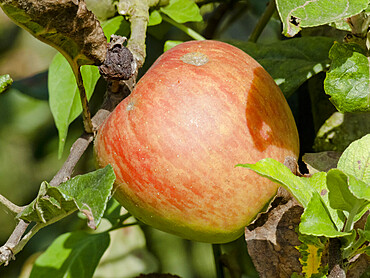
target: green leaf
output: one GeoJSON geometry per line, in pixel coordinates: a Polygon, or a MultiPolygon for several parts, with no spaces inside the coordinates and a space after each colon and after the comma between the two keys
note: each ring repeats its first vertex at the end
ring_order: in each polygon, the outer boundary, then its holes
{"type": "Polygon", "coordinates": [[[370,186],[369,182],[368,184],[362,181],[351,175],[348,175],[348,181],[349,189],[357,198],[364,199],[368,201],[370,201],[370,186]]]}
{"type": "Polygon", "coordinates": [[[111,196],[111,193],[115,179],[115,175],[112,167],[109,165],[106,167],[84,175],[77,176],[58,186],[59,191],[62,193],[67,200],[74,200],[79,210],[87,216],[89,222],[89,226],[94,229],[100,222],[106,208],[106,205],[111,196]]]}
{"type": "Polygon", "coordinates": [[[54,47],[66,57],[72,67],[89,64],[99,64],[104,61],[106,53],[106,39],[100,26],[96,18],[86,7],[84,1],[60,1],[38,0],[27,0],[23,1],[11,0],[2,0],[0,5],[3,10],[15,23],[29,32],[38,39],[54,47]]]}
{"type": "Polygon", "coordinates": [[[366,9],[368,5],[368,0],[338,0],[334,2],[331,0],[318,0],[314,1],[306,0],[276,0],[277,9],[283,24],[283,34],[286,36],[292,37],[298,33],[301,28],[317,26],[326,24],[340,20],[357,14],[366,9]]]}
{"type": "Polygon", "coordinates": [[[74,278],[91,278],[102,256],[109,245],[110,241],[109,233],[89,234],[89,233],[78,231],[80,232],[67,233],[58,237],[40,257],[38,257],[31,271],[30,278],[42,278],[46,277],[61,278],[67,277],[74,278]]]}
{"type": "Polygon", "coordinates": [[[199,8],[193,1],[189,0],[170,0],[170,1],[169,5],[160,8],[161,12],[167,15],[175,21],[179,23],[183,23],[193,21],[197,22],[203,20],[202,16],[201,16],[199,8]]]}
{"type": "Polygon", "coordinates": [[[55,219],[64,217],[68,215],[68,214],[77,210],[77,207],[73,200],[66,200],[56,187],[51,187],[47,182],[43,182],[40,187],[37,198],[28,205],[26,207],[17,217],[24,220],[28,222],[35,222],[46,223],[51,222],[55,219]]]}
{"type": "Polygon", "coordinates": [[[301,217],[301,222],[299,226],[299,231],[303,234],[317,236],[323,236],[331,238],[345,236],[351,234],[338,231],[334,223],[331,218],[327,209],[320,196],[317,192],[314,192],[310,201],[301,217]]]}
{"type": "MultiPolygon", "coordinates": [[[[329,191],[329,197],[330,207],[334,209],[345,211],[347,212],[347,216],[346,225],[344,231],[348,232],[353,228],[353,224],[357,221],[366,213],[370,206],[370,201],[356,197],[350,190],[350,182],[349,184],[350,177],[338,169],[331,169],[327,174],[327,184],[329,191]]],[[[362,182],[357,180],[352,176],[355,180],[351,182],[357,185],[354,186],[364,189],[368,186],[362,182]],[[358,186],[357,184],[358,182],[363,183],[358,186]]]]}
{"type": "Polygon", "coordinates": [[[311,199],[313,192],[321,192],[322,190],[326,190],[326,185],[325,181],[326,173],[320,172],[315,174],[309,178],[303,177],[299,177],[295,175],[283,164],[275,160],[270,158],[266,158],[261,160],[254,164],[242,164],[236,165],[250,169],[254,171],[260,175],[280,184],[285,188],[301,203],[304,208],[306,208],[311,199]]]}
{"type": "Polygon", "coordinates": [[[152,26],[160,24],[162,22],[162,18],[159,11],[157,10],[153,10],[150,14],[149,19],[148,26],[152,26]]]}
{"type": "Polygon", "coordinates": [[[164,45],[164,52],[165,52],[175,46],[182,43],[184,41],[179,41],[167,40],[164,45]]]}
{"type": "Polygon", "coordinates": [[[304,208],[306,208],[312,197],[313,192],[320,194],[337,228],[342,229],[344,222],[344,216],[341,212],[331,208],[329,204],[328,191],[326,184],[326,172],[319,172],[314,174],[310,177],[299,177],[295,175],[283,164],[271,158],[266,158],[254,164],[237,165],[251,169],[260,175],[268,178],[273,181],[278,183],[286,189],[301,203],[304,208]]]}
{"type": "Polygon", "coordinates": [[[84,175],[77,176],[66,182],[61,184],[57,187],[53,187],[44,181],[41,185],[37,198],[26,207],[17,217],[29,222],[33,221],[37,222],[46,223],[59,219],[78,209],[87,216],[89,227],[94,228],[99,224],[102,217],[108,201],[110,197],[115,177],[112,167],[109,164],[107,167],[84,175]]]}
{"type": "Polygon", "coordinates": [[[332,61],[331,65],[324,82],[325,93],[331,96],[330,100],[340,112],[363,112],[370,111],[370,63],[365,51],[358,44],[350,43],[346,44],[342,43],[335,43],[332,47],[329,53],[329,56],[332,61]]]}
{"type": "Polygon", "coordinates": [[[354,207],[359,207],[359,210],[363,209],[367,202],[364,200],[359,199],[350,192],[348,185],[348,179],[347,175],[338,169],[331,169],[327,174],[327,184],[329,191],[329,199],[331,207],[335,209],[342,210],[349,212],[351,212],[354,207]]]}
{"type": "MultiPolygon", "coordinates": [[[[54,58],[49,68],[48,80],[49,96],[49,102],[51,110],[59,135],[59,157],[61,157],[67,135],[69,124],[79,116],[82,111],[82,107],[78,89],[74,74],[66,59],[62,55],[58,53],[54,58]]],[[[81,72],[88,100],[92,95],[96,84],[100,76],[98,68],[95,66],[81,66],[81,72]]]]}
{"type": "Polygon", "coordinates": [[[333,44],[334,40],[326,37],[303,37],[289,40],[281,41],[269,44],[257,44],[248,42],[228,41],[230,43],[243,50],[259,62],[268,72],[272,76],[287,98],[306,81],[314,75],[328,68],[330,61],[328,55],[329,50],[333,44]]]}
{"type": "Polygon", "coordinates": [[[0,75],[0,93],[2,93],[6,91],[11,85],[13,82],[13,81],[9,74],[5,74],[7,75],[0,75]]]}
{"type": "MultiPolygon", "coordinates": [[[[342,170],[342,171],[359,179],[366,183],[369,188],[370,180],[370,134],[369,134],[351,143],[348,147],[343,153],[338,162],[338,168],[342,170]]],[[[365,196],[370,196],[367,192],[365,196]]]]}
{"type": "Polygon", "coordinates": [[[130,31],[130,24],[125,20],[123,16],[119,15],[101,23],[104,33],[108,40],[113,34],[125,36],[129,36],[128,35],[130,31]]]}

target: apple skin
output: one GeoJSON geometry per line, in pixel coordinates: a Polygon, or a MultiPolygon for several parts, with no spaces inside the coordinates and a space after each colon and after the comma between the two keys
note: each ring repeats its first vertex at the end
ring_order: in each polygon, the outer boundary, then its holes
{"type": "Polygon", "coordinates": [[[116,174],[115,197],[131,214],[141,221],[153,227],[191,240],[214,243],[230,242],[243,234],[244,229],[273,197],[279,185],[244,168],[234,166],[240,163],[254,163],[269,156],[283,163],[286,156],[298,157],[299,149],[298,134],[293,116],[281,91],[269,74],[251,57],[239,49],[226,43],[214,41],[191,41],[180,44],[161,55],[137,84],[131,94],[119,104],[100,128],[95,141],[95,150],[100,167],[111,164],[116,174]]]}

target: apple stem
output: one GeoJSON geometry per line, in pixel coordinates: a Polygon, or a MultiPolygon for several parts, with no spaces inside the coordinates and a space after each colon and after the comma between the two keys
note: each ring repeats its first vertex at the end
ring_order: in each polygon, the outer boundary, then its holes
{"type": "Polygon", "coordinates": [[[214,258],[215,265],[217,278],[223,278],[225,277],[223,265],[221,259],[222,252],[221,249],[221,245],[219,244],[212,244],[212,246],[214,258]]]}
{"type": "Polygon", "coordinates": [[[276,5],[275,0],[270,0],[264,12],[260,18],[250,36],[248,41],[251,42],[256,42],[272,16],[276,9],[276,5]]]}

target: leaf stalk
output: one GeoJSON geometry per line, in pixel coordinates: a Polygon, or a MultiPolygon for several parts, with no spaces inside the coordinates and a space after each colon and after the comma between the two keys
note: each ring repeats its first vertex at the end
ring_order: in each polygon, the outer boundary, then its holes
{"type": "Polygon", "coordinates": [[[260,18],[259,19],[255,27],[250,36],[248,41],[251,42],[256,43],[262,32],[266,26],[276,9],[276,5],[275,0],[270,0],[264,12],[260,18]]]}
{"type": "Polygon", "coordinates": [[[94,131],[93,125],[92,123],[91,114],[88,105],[88,101],[81,73],[80,66],[76,65],[73,65],[73,71],[76,79],[77,85],[79,92],[81,103],[83,109],[82,116],[83,116],[84,130],[88,133],[93,133],[94,131]]]}
{"type": "Polygon", "coordinates": [[[190,28],[183,24],[178,23],[167,16],[163,14],[161,15],[162,19],[167,22],[179,29],[195,40],[205,40],[205,38],[194,30],[190,28]]]}

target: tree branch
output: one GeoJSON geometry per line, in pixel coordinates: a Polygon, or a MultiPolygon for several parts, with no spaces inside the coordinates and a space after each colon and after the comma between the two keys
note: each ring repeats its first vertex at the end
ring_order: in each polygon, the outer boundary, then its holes
{"type": "Polygon", "coordinates": [[[17,214],[22,211],[23,208],[21,207],[16,205],[2,195],[0,193],[0,204],[2,204],[7,210],[13,214],[17,214]]]}
{"type": "Polygon", "coordinates": [[[13,250],[20,241],[29,224],[25,222],[22,220],[20,220],[6,243],[1,247],[0,248],[0,265],[4,263],[6,267],[10,261],[10,260],[15,259],[14,255],[13,250]]]}

